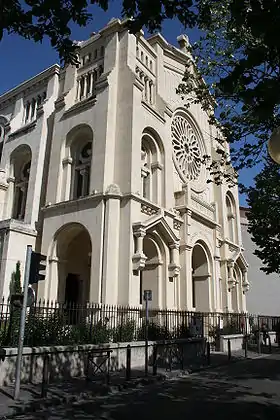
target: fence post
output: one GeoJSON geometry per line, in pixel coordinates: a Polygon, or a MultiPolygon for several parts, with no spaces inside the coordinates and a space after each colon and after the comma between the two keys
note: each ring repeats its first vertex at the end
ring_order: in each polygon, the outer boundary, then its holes
{"type": "Polygon", "coordinates": [[[228,361],[232,360],[231,359],[231,342],[229,338],[228,340],[228,344],[227,342],[228,346],[228,361]]]}
{"type": "Polygon", "coordinates": [[[207,364],[210,365],[211,359],[210,361],[211,357],[210,355],[211,355],[210,343],[207,341],[206,350],[207,360],[207,364]]]}
{"type": "Polygon", "coordinates": [[[111,352],[109,349],[107,352],[107,376],[106,381],[107,379],[107,385],[109,385],[110,381],[110,364],[111,352]]]}
{"type": "Polygon", "coordinates": [[[258,333],[258,352],[260,355],[261,351],[261,332],[259,328],[258,333]]]}
{"type": "Polygon", "coordinates": [[[272,353],[272,351],[271,338],[269,334],[268,335],[269,349],[269,353],[272,353]]]}
{"type": "Polygon", "coordinates": [[[248,338],[247,334],[245,334],[244,339],[244,346],[245,358],[247,358],[248,354],[248,338]]]}
{"type": "Polygon", "coordinates": [[[44,353],[43,364],[43,374],[41,392],[41,397],[43,398],[47,396],[47,390],[49,382],[49,357],[47,353],[44,353]]]}
{"type": "Polygon", "coordinates": [[[131,347],[128,343],[127,347],[126,358],[126,380],[130,380],[131,378],[131,347]]]}
{"type": "Polygon", "coordinates": [[[153,347],[153,376],[156,376],[157,372],[157,356],[158,348],[157,344],[154,344],[153,347]]]}

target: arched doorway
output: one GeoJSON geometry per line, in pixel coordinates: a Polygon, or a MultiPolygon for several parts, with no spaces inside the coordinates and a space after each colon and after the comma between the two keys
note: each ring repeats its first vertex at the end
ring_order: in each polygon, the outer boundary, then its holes
{"type": "Polygon", "coordinates": [[[58,301],[67,303],[71,305],[83,304],[87,302],[89,298],[91,263],[91,251],[92,249],[90,237],[88,231],[81,225],[77,223],[73,223],[66,226],[59,231],[56,237],[54,251],[54,256],[57,263],[57,274],[58,286],[57,291],[58,301]]]}
{"type": "Polygon", "coordinates": [[[146,261],[144,270],[140,272],[140,304],[144,303],[142,300],[144,290],[152,290],[152,306],[156,308],[161,306],[162,286],[162,269],[163,261],[161,257],[161,252],[160,248],[155,239],[148,235],[144,237],[143,247],[143,251],[147,259],[146,261]]]}
{"type": "Polygon", "coordinates": [[[210,286],[211,270],[209,260],[205,246],[200,243],[196,243],[193,249],[192,256],[192,305],[194,309],[201,312],[206,311],[211,311],[211,290],[210,286]]]}

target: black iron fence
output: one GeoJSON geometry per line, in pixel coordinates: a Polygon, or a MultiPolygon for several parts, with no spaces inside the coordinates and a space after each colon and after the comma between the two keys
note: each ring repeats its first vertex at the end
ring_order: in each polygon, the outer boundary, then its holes
{"type": "MultiPolygon", "coordinates": [[[[78,305],[63,304],[51,302],[39,302],[27,310],[25,333],[25,346],[57,345],[94,344],[113,342],[126,342],[144,340],[146,320],[144,309],[140,308],[94,304],[78,305]]],[[[152,341],[196,337],[205,337],[213,344],[220,335],[242,334],[247,335],[262,330],[280,332],[280,317],[265,316],[240,313],[205,313],[174,310],[166,310],[150,309],[149,318],[148,338],[152,341]]],[[[18,342],[20,315],[20,308],[13,307],[10,303],[3,300],[0,306],[0,346],[16,346],[18,342]]]]}

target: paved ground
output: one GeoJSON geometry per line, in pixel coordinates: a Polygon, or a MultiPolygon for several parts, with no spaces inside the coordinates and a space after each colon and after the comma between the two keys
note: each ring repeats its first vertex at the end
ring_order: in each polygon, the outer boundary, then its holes
{"type": "Polygon", "coordinates": [[[236,363],[206,370],[202,372],[145,387],[140,385],[137,389],[125,391],[108,396],[95,398],[89,401],[70,402],[66,404],[43,406],[32,412],[32,405],[30,405],[30,412],[23,415],[14,415],[8,418],[31,420],[43,419],[56,420],[69,419],[86,420],[90,419],[123,420],[151,420],[157,418],[163,420],[184,419],[190,416],[199,420],[203,416],[217,420],[235,420],[239,419],[254,420],[259,419],[264,420],[278,418],[280,414],[280,354],[274,354],[267,357],[236,363]]]}

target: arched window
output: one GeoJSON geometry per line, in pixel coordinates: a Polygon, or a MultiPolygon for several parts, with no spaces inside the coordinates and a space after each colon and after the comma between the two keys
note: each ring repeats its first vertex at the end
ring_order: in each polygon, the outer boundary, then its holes
{"type": "Polygon", "coordinates": [[[72,195],[72,199],[76,199],[89,195],[90,179],[91,160],[92,154],[92,142],[90,141],[84,144],[79,148],[76,149],[74,164],[73,169],[72,195]]]}
{"type": "Polygon", "coordinates": [[[234,200],[231,194],[227,192],[226,199],[226,215],[227,221],[226,219],[227,228],[226,235],[228,239],[232,242],[236,242],[237,238],[236,237],[236,230],[235,226],[236,214],[234,200]]]}
{"type": "Polygon", "coordinates": [[[19,167],[15,167],[15,174],[14,195],[13,214],[12,216],[14,219],[23,220],[25,215],[28,189],[29,179],[30,174],[31,160],[24,163],[19,167]]]}
{"type": "Polygon", "coordinates": [[[164,180],[163,173],[163,166],[164,156],[163,147],[160,138],[150,129],[146,129],[143,133],[141,147],[141,179],[142,189],[141,193],[143,197],[157,204],[162,205],[163,203],[164,186],[163,185],[164,180]]]}

